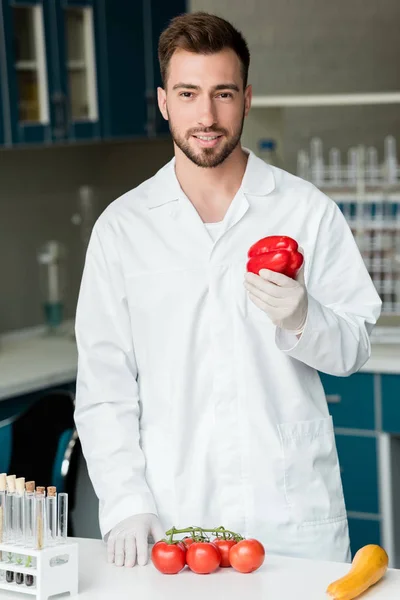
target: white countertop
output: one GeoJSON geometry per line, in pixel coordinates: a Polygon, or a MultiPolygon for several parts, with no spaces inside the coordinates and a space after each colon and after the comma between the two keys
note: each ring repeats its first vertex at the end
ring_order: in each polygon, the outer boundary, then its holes
{"type": "MultiPolygon", "coordinates": [[[[267,551],[265,562],[259,570],[251,574],[241,574],[231,569],[219,569],[211,575],[196,575],[187,568],[177,575],[163,575],[157,571],[151,562],[143,567],[125,568],[107,564],[105,545],[99,540],[77,539],[79,546],[79,593],[77,597],[83,600],[174,600],[185,598],[192,600],[204,600],[204,598],[217,598],[233,600],[242,600],[247,598],[251,600],[321,600],[328,597],[325,593],[328,584],[349,572],[349,565],[345,564],[270,556],[267,551]]],[[[364,596],[369,600],[398,600],[400,591],[400,570],[389,569],[382,580],[364,596]]],[[[10,600],[23,597],[0,591],[0,600],[10,600]]]]}
{"type": "MultiPolygon", "coordinates": [[[[77,351],[73,333],[73,322],[67,322],[64,327],[62,335],[52,337],[45,334],[43,327],[0,336],[0,400],[21,394],[43,389],[50,386],[64,384],[72,381],[76,378],[77,364],[77,351]]],[[[400,373],[400,340],[399,343],[373,343],[371,358],[361,370],[363,372],[400,373]]],[[[375,338],[384,341],[385,337],[375,338]]]]}
{"type": "Polygon", "coordinates": [[[33,392],[50,386],[64,384],[75,380],[77,369],[77,350],[71,322],[65,324],[61,336],[48,336],[42,328],[38,328],[5,335],[0,338],[0,400],[25,393],[33,392]]]}

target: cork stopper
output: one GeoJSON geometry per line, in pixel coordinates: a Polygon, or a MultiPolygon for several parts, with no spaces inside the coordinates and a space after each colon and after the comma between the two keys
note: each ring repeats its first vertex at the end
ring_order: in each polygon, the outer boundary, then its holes
{"type": "Polygon", "coordinates": [[[25,478],[23,477],[21,477],[16,479],[16,490],[19,495],[23,495],[24,494],[25,486],[25,478]]]}
{"type": "Polygon", "coordinates": [[[37,486],[36,488],[36,492],[39,494],[43,494],[44,496],[45,492],[45,487],[43,486],[37,486]]]}
{"type": "Polygon", "coordinates": [[[48,497],[55,497],[56,495],[56,487],[54,486],[49,486],[47,489],[48,497]]]}
{"type": "Polygon", "coordinates": [[[7,477],[6,473],[1,473],[0,476],[0,491],[6,491],[7,487],[7,481],[6,477],[7,477]]]}
{"type": "Polygon", "coordinates": [[[28,481],[30,482],[26,482],[25,486],[27,494],[28,493],[33,493],[35,490],[35,482],[33,481],[28,481]]]}
{"type": "Polygon", "coordinates": [[[10,493],[14,493],[16,488],[15,489],[16,476],[14,475],[10,475],[6,477],[7,481],[7,486],[9,494],[10,493]]]}

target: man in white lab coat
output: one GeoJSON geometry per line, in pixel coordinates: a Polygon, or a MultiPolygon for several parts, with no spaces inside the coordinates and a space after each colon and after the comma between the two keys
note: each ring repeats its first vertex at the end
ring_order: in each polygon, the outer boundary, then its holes
{"type": "Polygon", "coordinates": [[[370,355],[369,335],[382,306],[344,217],[334,202],[309,183],[267,164],[240,146],[242,126],[251,104],[251,86],[247,85],[249,54],[244,37],[227,22],[215,16],[198,13],[177,17],[160,37],[159,54],[164,87],[157,90],[160,111],[169,124],[174,143],[175,158],[151,178],[110,204],[95,224],[88,250],[77,310],[76,331],[79,354],[76,406],[76,422],[91,479],[100,501],[100,527],[108,546],[108,559],[118,565],[145,564],[148,559],[148,538],[158,540],[170,526],[220,526],[260,539],[270,553],[343,561],[350,560],[347,519],[332,424],[318,371],[345,377],[360,369],[370,355]],[[304,254],[304,265],[296,279],[264,269],[258,275],[246,272],[247,251],[254,242],[267,235],[287,235],[298,241],[304,254]]]}

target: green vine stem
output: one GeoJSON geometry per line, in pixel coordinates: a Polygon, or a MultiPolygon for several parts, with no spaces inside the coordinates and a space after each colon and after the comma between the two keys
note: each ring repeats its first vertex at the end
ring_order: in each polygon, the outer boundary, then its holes
{"type": "Polygon", "coordinates": [[[180,529],[173,527],[166,532],[166,536],[169,536],[168,540],[163,540],[170,544],[178,543],[174,539],[174,535],[189,534],[187,537],[191,537],[195,541],[211,541],[207,534],[209,533],[220,539],[229,540],[233,539],[238,542],[244,539],[240,534],[226,529],[222,526],[211,529],[196,527],[191,527],[180,529]]]}

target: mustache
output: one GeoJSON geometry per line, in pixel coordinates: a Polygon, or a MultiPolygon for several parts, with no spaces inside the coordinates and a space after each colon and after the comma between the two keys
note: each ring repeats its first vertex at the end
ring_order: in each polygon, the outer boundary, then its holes
{"type": "Polygon", "coordinates": [[[224,129],[212,127],[205,127],[207,128],[201,127],[203,128],[196,128],[190,129],[187,133],[188,136],[199,134],[207,134],[214,133],[218,135],[227,135],[227,131],[224,129]]]}

